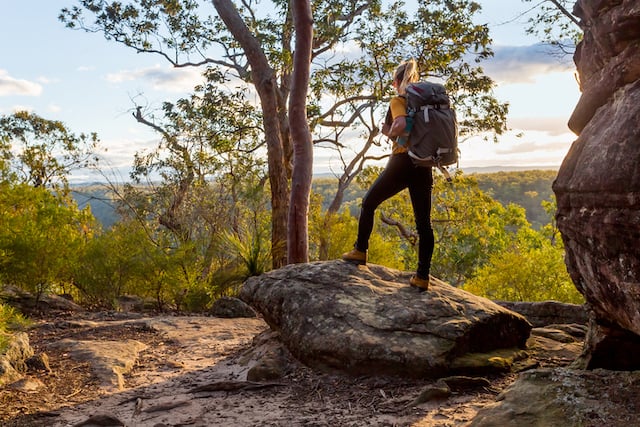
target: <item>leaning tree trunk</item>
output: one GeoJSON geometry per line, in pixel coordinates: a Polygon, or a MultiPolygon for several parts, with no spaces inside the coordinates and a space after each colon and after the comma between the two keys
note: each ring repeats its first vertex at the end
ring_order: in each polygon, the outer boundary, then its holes
{"type": "Polygon", "coordinates": [[[309,262],[308,243],[308,219],[309,199],[312,177],[313,155],[313,148],[311,135],[307,119],[306,100],[309,81],[312,44],[313,36],[313,22],[309,0],[291,1],[296,38],[293,62],[293,70],[292,87],[289,102],[289,121],[294,153],[293,164],[291,196],[289,209],[288,246],[288,263],[309,262]]]}
{"type": "Polygon", "coordinates": [[[269,64],[268,60],[259,42],[244,23],[233,3],[229,0],[213,0],[214,7],[230,32],[243,49],[251,66],[253,83],[260,98],[262,110],[265,136],[267,147],[268,164],[271,192],[272,214],[272,256],[273,268],[279,268],[287,263],[287,249],[286,245],[288,201],[289,196],[288,185],[278,113],[276,73],[269,64]]]}

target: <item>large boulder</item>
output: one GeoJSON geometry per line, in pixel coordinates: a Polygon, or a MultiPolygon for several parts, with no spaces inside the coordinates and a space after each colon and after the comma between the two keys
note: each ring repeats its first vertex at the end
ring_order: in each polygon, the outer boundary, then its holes
{"type": "Polygon", "coordinates": [[[357,266],[340,260],[290,265],[247,280],[240,293],[241,298],[260,312],[272,329],[278,332],[283,343],[298,360],[312,367],[325,370],[335,370],[357,375],[384,374],[412,377],[435,377],[492,367],[481,362],[492,362],[499,371],[513,363],[513,355],[521,352],[505,352],[504,349],[524,348],[532,327],[525,318],[486,299],[478,297],[435,279],[426,293],[408,285],[410,274],[376,265],[357,266]]]}
{"type": "MultiPolygon", "coordinates": [[[[629,350],[623,339],[607,340],[606,335],[640,335],[640,226],[640,85],[640,3],[636,0],[578,0],[573,12],[583,21],[585,33],[574,57],[580,77],[582,95],[568,124],[579,135],[564,160],[553,186],[558,205],[557,222],[565,244],[567,268],[578,290],[583,294],[595,317],[593,325],[598,331],[588,335],[585,367],[596,368],[607,353],[623,353],[629,350]],[[601,354],[590,358],[589,353],[595,351],[601,354]]],[[[640,358],[635,365],[623,367],[640,369],[640,358]]]]}

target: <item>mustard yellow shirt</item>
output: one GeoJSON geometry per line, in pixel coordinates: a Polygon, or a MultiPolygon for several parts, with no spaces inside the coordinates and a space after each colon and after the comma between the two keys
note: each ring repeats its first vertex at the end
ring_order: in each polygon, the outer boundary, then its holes
{"type": "MultiPolygon", "coordinates": [[[[401,96],[394,96],[390,101],[390,107],[392,119],[394,119],[399,116],[406,116],[406,98],[401,96]]],[[[409,141],[403,146],[399,145],[394,139],[392,147],[392,154],[406,153],[408,151],[408,147],[409,141]]]]}

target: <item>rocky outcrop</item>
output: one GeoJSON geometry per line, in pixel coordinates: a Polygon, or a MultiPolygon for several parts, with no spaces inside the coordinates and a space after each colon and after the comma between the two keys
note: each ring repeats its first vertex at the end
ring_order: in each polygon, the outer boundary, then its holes
{"type": "Polygon", "coordinates": [[[21,378],[27,368],[26,364],[26,360],[33,356],[34,352],[29,343],[29,339],[27,333],[23,332],[19,332],[14,334],[2,336],[8,343],[0,354],[0,386],[8,384],[21,378]]]}
{"type": "Polygon", "coordinates": [[[68,351],[71,358],[78,361],[89,363],[94,374],[101,382],[104,389],[108,391],[120,391],[124,389],[124,375],[129,373],[132,369],[138,357],[139,353],[147,348],[146,344],[130,339],[123,341],[90,341],[86,340],[80,341],[64,339],[58,342],[55,347],[68,351]]]}
{"type": "Polygon", "coordinates": [[[518,348],[524,348],[531,329],[525,318],[486,299],[478,297],[435,279],[426,293],[407,285],[410,274],[375,265],[359,267],[342,261],[290,265],[247,280],[241,291],[241,298],[261,313],[272,329],[278,332],[287,349],[300,361],[314,368],[358,375],[385,374],[412,377],[439,377],[451,374],[508,369],[519,356],[518,348]]]}
{"type": "MultiPolygon", "coordinates": [[[[584,296],[594,315],[592,330],[587,337],[584,367],[594,368],[607,358],[599,356],[591,357],[590,353],[609,354],[609,360],[624,359],[630,341],[637,341],[634,335],[640,335],[640,224],[640,73],[640,3],[636,0],[583,0],[576,3],[574,12],[582,21],[585,33],[574,57],[580,77],[582,95],[568,124],[579,135],[564,160],[553,187],[558,203],[557,222],[565,244],[567,268],[577,288],[584,296]]],[[[633,366],[625,365],[624,369],[640,369],[640,358],[633,366]]],[[[607,368],[616,368],[608,362],[607,368]]]]}
{"type": "Polygon", "coordinates": [[[23,313],[28,315],[39,312],[46,312],[50,313],[57,312],[80,312],[85,310],[81,306],[61,296],[50,294],[42,294],[38,300],[33,294],[16,287],[10,286],[0,286],[0,301],[18,309],[23,313]]]}
{"type": "Polygon", "coordinates": [[[498,304],[508,309],[516,312],[522,315],[535,327],[540,327],[553,324],[587,324],[589,319],[587,309],[582,305],[563,303],[556,301],[528,302],[494,301],[498,304]]]}
{"type": "Polygon", "coordinates": [[[223,318],[251,318],[256,317],[255,311],[248,305],[239,299],[231,297],[222,297],[214,301],[209,312],[210,315],[223,318]]]}
{"type": "Polygon", "coordinates": [[[524,373],[510,386],[497,397],[498,404],[480,410],[468,426],[478,427],[565,426],[628,426],[637,424],[637,413],[640,409],[640,405],[637,397],[640,392],[640,372],[614,372],[602,370],[586,371],[575,371],[565,368],[535,370],[524,373]]]}

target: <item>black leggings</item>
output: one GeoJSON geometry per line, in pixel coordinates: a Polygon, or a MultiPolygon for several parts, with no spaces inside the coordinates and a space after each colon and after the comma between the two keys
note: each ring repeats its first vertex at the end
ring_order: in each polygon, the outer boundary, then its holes
{"type": "Polygon", "coordinates": [[[417,276],[424,279],[428,278],[434,246],[434,236],[430,218],[431,212],[431,194],[433,183],[432,168],[416,167],[406,153],[391,155],[386,167],[365,195],[363,201],[359,220],[358,235],[355,248],[363,252],[368,249],[368,241],[373,228],[375,209],[383,202],[408,187],[412,205],[419,239],[417,276]]]}

